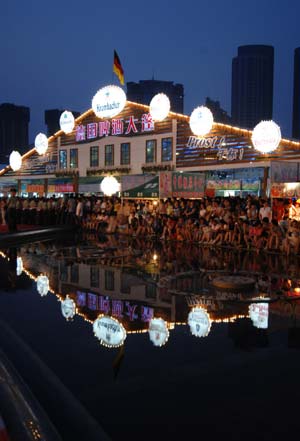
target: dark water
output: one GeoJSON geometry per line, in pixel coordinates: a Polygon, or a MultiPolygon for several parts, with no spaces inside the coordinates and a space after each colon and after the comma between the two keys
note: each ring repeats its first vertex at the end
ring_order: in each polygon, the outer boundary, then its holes
{"type": "MultiPolygon", "coordinates": [[[[300,396],[300,296],[300,275],[298,258],[267,254],[254,254],[226,249],[199,248],[193,245],[131,241],[109,238],[100,242],[84,241],[79,245],[46,242],[3,251],[1,262],[0,319],[7,323],[53,372],[114,440],[169,439],[200,439],[204,436],[210,439],[294,439],[300,428],[298,411],[300,396]],[[110,324],[121,323],[126,334],[125,344],[117,348],[102,346],[93,332],[93,323],[101,313],[114,318],[110,324]],[[240,284],[250,277],[254,285],[246,289],[214,287],[215,279],[238,276],[240,284]],[[61,306],[67,295],[76,303],[77,312],[73,320],[67,320],[62,314],[61,306]],[[50,291],[44,297],[37,291],[37,277],[42,274],[49,278],[50,291]],[[150,340],[148,329],[151,317],[163,319],[150,336],[158,346],[150,340]],[[25,271],[16,275],[16,257],[21,257],[25,271]],[[188,321],[193,307],[197,307],[198,319],[190,325],[188,321]]],[[[15,356],[19,371],[23,366],[28,384],[30,376],[26,371],[26,361],[15,356]]],[[[114,345],[106,324],[107,344],[114,345]]],[[[1,342],[12,355],[13,349],[6,340],[1,342]]],[[[48,402],[40,396],[43,406],[48,402]]],[[[34,392],[39,395],[39,387],[34,392]]]]}

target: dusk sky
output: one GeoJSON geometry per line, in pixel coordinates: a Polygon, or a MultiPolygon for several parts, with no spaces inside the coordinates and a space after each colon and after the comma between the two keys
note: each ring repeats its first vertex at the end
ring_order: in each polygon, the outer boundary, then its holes
{"type": "Polygon", "coordinates": [[[116,76],[112,74],[113,50],[116,49],[125,72],[125,82],[149,79],[168,80],[183,84],[185,89],[185,113],[190,114],[194,107],[204,104],[206,96],[220,101],[222,107],[231,114],[231,63],[239,45],[252,44],[262,44],[273,45],[275,49],[274,99],[273,118],[281,127],[284,136],[291,137],[292,94],[293,86],[293,61],[294,49],[300,45],[300,2],[296,0],[282,2],[271,0],[254,0],[247,2],[235,0],[204,2],[197,0],[174,1],[155,0],[144,2],[140,0],[105,2],[101,1],[55,0],[48,1],[26,0],[11,0],[1,4],[0,35],[1,66],[0,73],[0,103],[7,102],[31,107],[30,143],[38,132],[45,131],[44,110],[56,108],[77,110],[81,112],[91,107],[91,99],[99,88],[112,82],[118,83],[116,76]]]}

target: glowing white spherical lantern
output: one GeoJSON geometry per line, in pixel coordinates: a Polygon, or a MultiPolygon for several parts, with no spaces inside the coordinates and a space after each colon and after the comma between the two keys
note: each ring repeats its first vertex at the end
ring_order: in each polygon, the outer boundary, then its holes
{"type": "Polygon", "coordinates": [[[262,153],[269,153],[277,149],[280,143],[281,139],[281,131],[279,126],[273,121],[261,121],[254,129],[252,135],[252,141],[254,148],[262,153]]]}
{"type": "Polygon", "coordinates": [[[62,314],[67,320],[71,320],[75,316],[76,310],[76,305],[73,299],[72,299],[67,295],[65,299],[61,302],[61,308],[62,314]]]}
{"type": "Polygon", "coordinates": [[[168,115],[170,111],[170,101],[166,94],[160,93],[155,95],[152,99],[150,103],[150,113],[154,121],[161,121],[165,119],[168,115]]]}
{"type": "Polygon", "coordinates": [[[168,340],[169,336],[169,331],[167,327],[167,323],[161,318],[152,318],[149,324],[149,331],[148,329],[150,340],[155,346],[160,346],[158,347],[165,345],[168,340]]]}
{"type": "Polygon", "coordinates": [[[100,187],[102,192],[107,196],[111,196],[117,192],[120,191],[120,184],[115,177],[111,176],[106,176],[102,181],[100,187]]]}
{"type": "Polygon", "coordinates": [[[114,318],[109,316],[101,315],[94,321],[93,326],[94,335],[99,339],[101,345],[113,348],[117,347],[122,346],[127,336],[126,331],[122,324],[118,320],[114,318]]]}
{"type": "Polygon", "coordinates": [[[96,116],[100,118],[109,118],[113,117],[117,115],[122,111],[125,106],[126,102],[126,95],[122,88],[114,85],[110,85],[102,88],[95,94],[92,100],[92,108],[96,116]]]}
{"type": "Polygon", "coordinates": [[[200,106],[200,107],[195,108],[191,114],[189,123],[191,129],[193,133],[194,134],[198,136],[203,136],[209,133],[212,129],[214,120],[213,121],[213,116],[212,112],[208,108],[204,106],[200,106]]]}
{"type": "Polygon", "coordinates": [[[261,329],[267,329],[268,327],[269,308],[269,304],[267,303],[254,303],[249,305],[249,314],[252,321],[254,327],[261,329]]]}
{"type": "Polygon", "coordinates": [[[12,151],[9,158],[9,164],[13,171],[16,171],[20,169],[22,165],[22,158],[19,152],[17,151],[12,151]]]}
{"type": "Polygon", "coordinates": [[[40,133],[36,136],[35,141],[35,148],[38,154],[41,155],[45,154],[48,148],[48,139],[46,135],[42,133],[40,133]]]}
{"type": "Polygon", "coordinates": [[[71,111],[65,111],[61,114],[60,119],[60,128],[65,134],[69,134],[73,131],[75,124],[75,119],[71,111]]]}
{"type": "Polygon", "coordinates": [[[47,276],[45,275],[40,275],[39,277],[38,275],[36,282],[37,286],[37,290],[41,296],[45,296],[48,294],[49,290],[49,280],[47,276]]]}
{"type": "Polygon", "coordinates": [[[192,335],[196,336],[197,337],[205,337],[209,334],[211,327],[211,320],[206,310],[200,307],[194,307],[188,316],[188,322],[192,335]]]}
{"type": "Polygon", "coordinates": [[[23,262],[22,257],[17,257],[16,270],[17,277],[18,276],[20,276],[22,274],[23,270],[23,262]]]}

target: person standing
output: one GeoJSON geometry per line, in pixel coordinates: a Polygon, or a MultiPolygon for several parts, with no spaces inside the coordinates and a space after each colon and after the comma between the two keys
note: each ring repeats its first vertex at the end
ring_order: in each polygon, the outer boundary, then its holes
{"type": "Polygon", "coordinates": [[[12,233],[17,231],[17,206],[16,189],[12,188],[10,191],[11,196],[10,197],[8,201],[7,208],[7,217],[8,231],[12,233]]]}

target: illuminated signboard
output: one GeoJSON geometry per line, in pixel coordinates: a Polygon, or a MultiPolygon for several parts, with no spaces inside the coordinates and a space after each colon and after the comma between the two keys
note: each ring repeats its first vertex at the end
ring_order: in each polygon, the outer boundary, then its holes
{"type": "Polygon", "coordinates": [[[170,109],[170,101],[168,97],[164,94],[160,93],[155,95],[152,99],[150,103],[150,113],[152,117],[155,121],[162,121],[168,116],[170,109]]]}
{"type": "Polygon", "coordinates": [[[204,149],[216,149],[217,151],[216,156],[219,161],[224,160],[231,161],[238,160],[242,160],[244,155],[244,148],[242,147],[239,148],[235,147],[227,147],[226,140],[227,142],[226,136],[217,137],[219,136],[203,138],[203,137],[190,136],[186,145],[187,148],[191,149],[195,149],[199,148],[204,149]]]}
{"type": "Polygon", "coordinates": [[[48,148],[48,139],[46,135],[42,133],[39,133],[35,138],[35,144],[34,142],[35,148],[36,150],[39,155],[41,155],[45,154],[48,148]]]}
{"type": "Polygon", "coordinates": [[[280,143],[281,139],[281,131],[279,126],[275,122],[271,121],[261,121],[254,129],[252,135],[252,141],[254,148],[262,153],[269,153],[277,149],[280,143]]]}
{"type": "Polygon", "coordinates": [[[95,336],[100,340],[100,344],[104,346],[113,348],[121,346],[124,342],[126,338],[126,333],[125,329],[121,323],[116,319],[112,317],[103,315],[97,318],[93,324],[93,328],[95,336]]]}
{"type": "Polygon", "coordinates": [[[123,118],[114,118],[110,121],[108,120],[97,122],[90,123],[86,125],[82,124],[76,127],[75,132],[76,132],[75,136],[76,142],[86,141],[107,136],[128,135],[141,133],[145,133],[150,132],[155,130],[154,121],[150,113],[146,113],[142,115],[141,120],[139,120],[132,115],[129,116],[126,120],[123,118]]]}
{"type": "Polygon", "coordinates": [[[100,118],[111,118],[117,115],[122,111],[125,106],[126,102],[126,95],[122,88],[114,85],[110,85],[102,88],[95,94],[92,100],[92,108],[96,116],[100,118]]]}
{"type": "Polygon", "coordinates": [[[200,307],[196,307],[189,313],[188,318],[188,323],[190,327],[191,334],[197,337],[205,337],[209,334],[211,327],[211,320],[206,310],[200,307]]]}
{"type": "Polygon", "coordinates": [[[60,119],[60,126],[61,130],[63,130],[65,134],[68,134],[72,132],[74,128],[75,124],[75,120],[73,115],[72,113],[68,111],[65,111],[61,114],[60,119]]]}
{"type": "Polygon", "coordinates": [[[211,111],[207,107],[201,106],[193,110],[193,111],[190,117],[190,122],[189,120],[190,127],[193,133],[198,136],[203,136],[209,133],[211,130],[213,126],[213,116],[211,111]]]}

